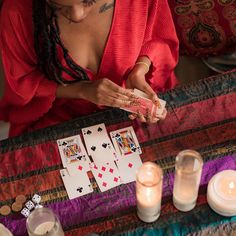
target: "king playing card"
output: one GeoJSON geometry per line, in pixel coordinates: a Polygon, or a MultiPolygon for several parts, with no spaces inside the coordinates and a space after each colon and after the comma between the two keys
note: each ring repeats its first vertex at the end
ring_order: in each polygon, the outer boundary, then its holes
{"type": "Polygon", "coordinates": [[[89,165],[90,161],[83,144],[81,139],[79,135],[75,135],[77,136],[73,136],[58,140],[57,141],[58,146],[61,158],[63,165],[64,168],[68,168],[68,169],[70,173],[70,169],[76,168],[77,165],[83,166],[84,171],[88,171],[90,170],[89,165]]]}
{"type": "Polygon", "coordinates": [[[125,128],[110,132],[111,137],[115,148],[118,153],[119,153],[119,157],[130,156],[128,155],[136,154],[140,154],[142,153],[141,148],[137,139],[136,135],[132,126],[125,128]]]}

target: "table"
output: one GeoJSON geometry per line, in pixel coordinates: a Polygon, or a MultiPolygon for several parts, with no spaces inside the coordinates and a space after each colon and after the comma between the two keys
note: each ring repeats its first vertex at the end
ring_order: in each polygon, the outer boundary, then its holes
{"type": "MultiPolygon", "coordinates": [[[[209,207],[206,201],[206,191],[207,183],[214,174],[225,169],[236,169],[236,72],[228,72],[228,73],[207,78],[196,83],[180,87],[159,96],[167,101],[168,114],[166,119],[156,124],[149,125],[129,120],[126,112],[118,109],[105,110],[85,117],[80,117],[62,124],[1,141],[0,146],[0,205],[11,204],[17,195],[24,194],[31,196],[35,193],[41,194],[43,205],[51,208],[59,217],[65,231],[65,236],[80,235],[85,235],[92,231],[104,235],[212,235],[216,233],[229,235],[236,230],[236,217],[223,217],[213,212],[209,207]],[[95,187],[94,193],[69,201],[59,173],[62,166],[56,142],[60,138],[80,134],[82,128],[104,122],[109,131],[132,125],[135,130],[143,151],[141,157],[143,161],[154,161],[160,165],[164,171],[163,193],[161,215],[157,221],[151,224],[142,223],[137,217],[136,213],[135,182],[120,186],[102,193],[95,187]],[[172,204],[172,196],[174,165],[175,157],[180,150],[193,149],[200,152],[204,160],[203,172],[197,205],[192,211],[185,213],[177,211],[172,204]]],[[[25,218],[18,212],[5,217],[0,216],[0,222],[7,226],[16,236],[26,235],[25,218]]],[[[89,178],[94,184],[94,178],[90,172],[89,178]]]]}

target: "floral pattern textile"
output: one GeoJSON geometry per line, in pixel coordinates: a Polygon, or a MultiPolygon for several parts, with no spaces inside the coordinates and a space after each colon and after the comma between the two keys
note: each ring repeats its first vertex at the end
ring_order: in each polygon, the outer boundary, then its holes
{"type": "Polygon", "coordinates": [[[169,4],[173,15],[177,32],[180,42],[180,55],[189,55],[201,57],[218,55],[236,49],[236,4],[235,0],[169,0],[169,4]]]}

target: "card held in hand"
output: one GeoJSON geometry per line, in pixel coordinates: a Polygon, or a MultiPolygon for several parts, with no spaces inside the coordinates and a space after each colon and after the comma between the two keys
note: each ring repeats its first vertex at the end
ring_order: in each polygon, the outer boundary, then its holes
{"type": "Polygon", "coordinates": [[[157,105],[155,105],[145,93],[137,89],[134,89],[134,95],[136,95],[138,97],[136,101],[129,106],[123,107],[119,107],[122,109],[128,111],[132,113],[139,114],[137,113],[144,115],[142,116],[146,117],[149,115],[158,117],[159,116],[163,113],[166,103],[164,100],[160,99],[158,99],[159,104],[157,105]]]}
{"type": "MultiPolygon", "coordinates": [[[[159,98],[158,100],[159,104],[160,105],[153,105],[156,107],[152,109],[156,110],[154,111],[157,117],[160,115],[162,115],[163,112],[166,105],[166,101],[163,100],[159,98]]],[[[134,89],[134,94],[137,96],[145,98],[149,100],[151,99],[149,99],[147,94],[137,89],[134,89]]]]}
{"type": "Polygon", "coordinates": [[[131,125],[130,127],[124,128],[110,132],[110,135],[112,139],[114,146],[120,158],[122,157],[131,155],[136,154],[141,154],[142,152],[142,151],[135,133],[133,128],[131,125]]]}

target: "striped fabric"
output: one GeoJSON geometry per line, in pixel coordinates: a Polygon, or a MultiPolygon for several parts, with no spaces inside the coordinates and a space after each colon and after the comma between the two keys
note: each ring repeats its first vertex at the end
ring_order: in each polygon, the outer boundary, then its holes
{"type": "MultiPolygon", "coordinates": [[[[0,205],[11,204],[17,195],[24,194],[31,196],[35,193],[39,193],[42,197],[42,204],[52,209],[59,217],[65,231],[66,236],[82,236],[92,232],[104,235],[211,235],[211,232],[224,232],[225,236],[235,231],[236,217],[223,217],[213,212],[209,207],[206,200],[206,193],[207,183],[214,174],[225,169],[236,169],[236,72],[230,72],[225,74],[212,77],[184,87],[180,87],[159,96],[167,101],[168,115],[166,119],[156,124],[149,125],[129,120],[126,112],[117,109],[107,110],[85,117],[81,117],[66,123],[40,130],[0,142],[0,205]],[[143,151],[141,157],[143,161],[153,161],[161,165],[164,171],[163,193],[161,215],[157,221],[151,224],[142,223],[136,216],[135,183],[125,184],[102,193],[98,189],[91,172],[89,176],[94,186],[94,193],[69,201],[59,173],[62,166],[56,142],[60,138],[80,134],[82,128],[104,122],[109,131],[132,125],[135,130],[143,151]],[[177,211],[172,204],[172,195],[174,172],[174,162],[176,154],[183,149],[194,149],[200,152],[204,160],[204,165],[197,205],[192,211],[185,213],[177,211]]],[[[26,235],[25,219],[21,214],[14,213],[5,217],[0,216],[0,222],[7,226],[16,236],[26,235]]]]}

